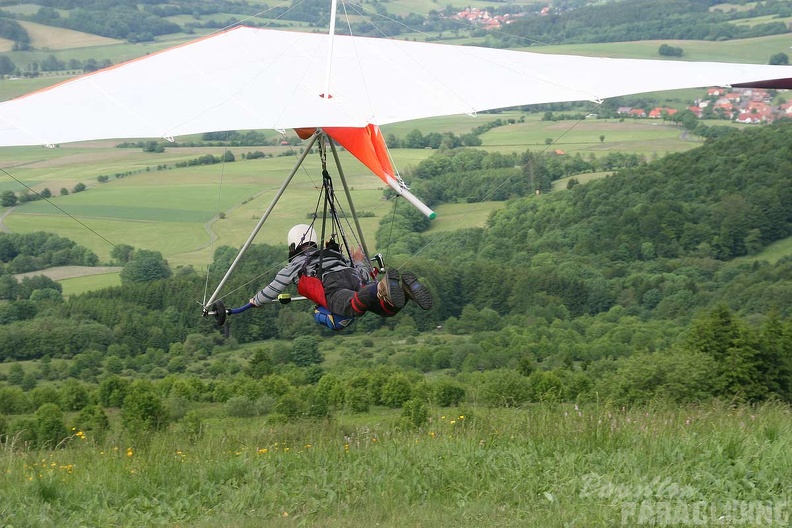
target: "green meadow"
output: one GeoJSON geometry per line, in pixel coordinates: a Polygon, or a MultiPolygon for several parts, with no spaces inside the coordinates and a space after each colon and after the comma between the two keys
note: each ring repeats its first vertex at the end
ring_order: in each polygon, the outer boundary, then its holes
{"type": "Polygon", "coordinates": [[[748,39],[712,42],[710,41],[654,40],[628,42],[538,46],[523,49],[534,52],[544,53],[644,59],[661,59],[658,52],[660,45],[665,44],[682,48],[684,52],[683,60],[690,61],[741,62],[748,63],[767,64],[769,57],[777,53],[789,52],[790,40],[788,35],[775,35],[748,39]]]}
{"type": "Polygon", "coordinates": [[[64,297],[89,291],[93,291],[121,285],[119,273],[108,273],[104,274],[92,275],[61,280],[57,281],[61,284],[64,297]]]}
{"type": "MultiPolygon", "coordinates": [[[[30,202],[17,207],[3,219],[3,224],[13,232],[50,231],[67,237],[95,251],[106,262],[114,244],[127,244],[140,248],[161,251],[171,264],[204,267],[210,262],[212,250],[220,245],[241,246],[278,191],[296,162],[295,155],[243,161],[240,155],[255,148],[232,149],[237,162],[157,171],[156,166],[194,158],[206,152],[222,155],[223,148],[191,149],[172,148],[159,155],[145,154],[139,149],[118,149],[106,146],[47,149],[29,147],[9,149],[4,165],[7,172],[38,191],[48,187],[54,195],[49,201],[30,202]],[[89,187],[83,192],[59,196],[60,187],[71,189],[80,181],[89,187]],[[109,174],[109,182],[97,183],[96,177],[109,174]],[[113,174],[130,172],[129,176],[117,178],[113,174]]],[[[255,240],[279,245],[287,229],[295,223],[306,221],[315,208],[321,183],[321,168],[317,154],[310,154],[255,240]]],[[[390,205],[381,198],[384,184],[345,152],[341,152],[342,166],[353,195],[356,210],[370,212],[376,216],[360,218],[364,233],[371,238],[381,217],[390,211],[390,205]]],[[[405,164],[416,163],[431,153],[421,150],[404,154],[405,164]]],[[[2,189],[22,191],[20,184],[5,178],[2,189]]],[[[342,204],[346,203],[342,185],[336,177],[337,190],[342,204]]],[[[330,173],[338,174],[331,157],[330,173]]],[[[401,151],[393,152],[398,166],[401,151]]]]}
{"type": "Polygon", "coordinates": [[[223,418],[222,407],[205,406],[179,429],[166,433],[120,435],[114,427],[102,434],[75,429],[60,450],[22,451],[11,441],[0,450],[1,523],[6,526],[163,526],[184,527],[335,526],[572,527],[727,525],[732,526],[787,526],[790,516],[789,468],[792,464],[792,423],[788,409],[782,406],[744,407],[714,403],[700,406],[624,408],[601,405],[582,406],[539,404],[522,409],[492,409],[473,406],[431,409],[427,425],[409,427],[396,410],[378,408],[361,415],[340,414],[330,420],[271,425],[263,418],[223,418]]]}

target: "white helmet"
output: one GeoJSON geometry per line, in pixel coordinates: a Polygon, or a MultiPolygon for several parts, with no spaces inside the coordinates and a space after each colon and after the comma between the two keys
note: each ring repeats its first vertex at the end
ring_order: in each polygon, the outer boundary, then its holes
{"type": "Polygon", "coordinates": [[[315,247],[318,247],[318,238],[314,230],[310,225],[304,224],[298,224],[291,228],[287,236],[287,241],[290,252],[297,249],[302,245],[306,243],[313,243],[315,247]]]}

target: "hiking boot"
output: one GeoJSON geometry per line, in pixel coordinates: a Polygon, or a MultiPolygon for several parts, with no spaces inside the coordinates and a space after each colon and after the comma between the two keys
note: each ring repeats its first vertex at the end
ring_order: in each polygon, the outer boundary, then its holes
{"type": "Polygon", "coordinates": [[[378,284],[377,289],[377,296],[384,301],[397,309],[401,309],[404,305],[406,301],[405,297],[405,293],[400,283],[400,275],[397,269],[391,269],[386,271],[385,276],[378,284]]]}
{"type": "Polygon", "coordinates": [[[414,302],[421,308],[428,311],[433,305],[433,298],[429,290],[419,282],[414,274],[409,272],[406,272],[401,275],[402,284],[402,288],[406,296],[414,302]]]}

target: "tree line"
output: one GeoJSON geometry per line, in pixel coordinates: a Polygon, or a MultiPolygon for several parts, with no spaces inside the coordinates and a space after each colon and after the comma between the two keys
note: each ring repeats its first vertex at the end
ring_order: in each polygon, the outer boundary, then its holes
{"type": "Polygon", "coordinates": [[[66,238],[46,232],[20,233],[0,233],[0,261],[2,274],[16,274],[45,269],[51,267],[69,265],[93,266],[98,263],[98,257],[91,251],[66,238]]]}

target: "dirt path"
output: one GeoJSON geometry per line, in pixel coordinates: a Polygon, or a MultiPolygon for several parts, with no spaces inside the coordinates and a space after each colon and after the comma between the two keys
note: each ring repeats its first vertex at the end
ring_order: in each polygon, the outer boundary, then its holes
{"type": "Polygon", "coordinates": [[[66,279],[85,276],[119,272],[124,268],[120,267],[100,266],[95,267],[79,266],[64,266],[14,275],[19,280],[25,277],[44,275],[56,281],[66,279]]]}
{"type": "Polygon", "coordinates": [[[15,208],[16,207],[6,207],[8,208],[4,208],[4,209],[0,215],[0,232],[9,232],[8,228],[4,225],[3,221],[7,215],[8,216],[15,208]]]}

